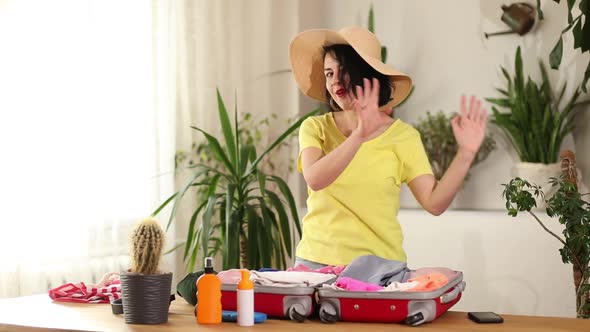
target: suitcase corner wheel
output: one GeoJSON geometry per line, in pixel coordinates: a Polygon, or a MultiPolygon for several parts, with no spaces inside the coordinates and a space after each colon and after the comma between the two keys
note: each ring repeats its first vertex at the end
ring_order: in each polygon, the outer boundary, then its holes
{"type": "Polygon", "coordinates": [[[321,322],[326,323],[334,323],[339,320],[338,311],[337,313],[336,307],[332,304],[328,302],[323,302],[325,303],[322,303],[319,309],[319,317],[321,322]]]}
{"type": "Polygon", "coordinates": [[[304,306],[301,304],[294,304],[288,308],[288,317],[292,320],[300,323],[304,322],[307,317],[307,315],[304,306]]]}

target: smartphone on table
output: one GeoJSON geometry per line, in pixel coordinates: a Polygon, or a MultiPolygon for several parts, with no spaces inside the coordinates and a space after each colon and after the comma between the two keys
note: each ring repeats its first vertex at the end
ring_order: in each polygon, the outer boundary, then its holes
{"type": "Polygon", "coordinates": [[[473,321],[477,323],[503,323],[503,318],[499,315],[493,312],[468,312],[468,318],[473,321]]]}

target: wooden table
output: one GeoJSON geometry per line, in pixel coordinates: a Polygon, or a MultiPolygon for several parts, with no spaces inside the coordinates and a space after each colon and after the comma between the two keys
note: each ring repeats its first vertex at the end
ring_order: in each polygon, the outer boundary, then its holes
{"type": "Polygon", "coordinates": [[[125,324],[123,315],[113,315],[109,304],[79,304],[54,302],[46,295],[31,296],[0,300],[0,331],[160,331],[246,331],[250,330],[265,331],[298,331],[307,330],[330,331],[390,331],[394,330],[419,331],[546,331],[590,331],[590,320],[563,318],[520,316],[504,315],[504,324],[477,324],[467,319],[465,312],[448,312],[434,322],[417,327],[411,327],[402,325],[355,323],[338,322],[334,324],[324,324],[318,321],[309,321],[298,323],[287,320],[270,320],[252,327],[240,327],[233,323],[209,326],[197,325],[193,312],[193,307],[180,297],[172,303],[168,323],[159,325],[133,325],[125,324]]]}

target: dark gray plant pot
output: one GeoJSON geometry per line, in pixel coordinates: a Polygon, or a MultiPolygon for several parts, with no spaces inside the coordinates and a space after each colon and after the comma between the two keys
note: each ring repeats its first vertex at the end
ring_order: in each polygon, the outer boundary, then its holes
{"type": "Polygon", "coordinates": [[[169,309],[172,280],[172,273],[146,275],[128,272],[120,272],[122,290],[123,310],[126,324],[159,324],[168,322],[168,313],[169,309]]]}

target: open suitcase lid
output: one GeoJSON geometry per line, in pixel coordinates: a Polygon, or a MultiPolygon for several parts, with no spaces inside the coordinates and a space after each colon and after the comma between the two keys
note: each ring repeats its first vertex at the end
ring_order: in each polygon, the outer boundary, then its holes
{"type": "Polygon", "coordinates": [[[413,277],[435,272],[443,273],[448,279],[448,283],[436,290],[423,292],[415,291],[360,291],[338,290],[330,288],[318,288],[318,295],[322,297],[353,298],[376,299],[395,299],[412,300],[431,299],[441,296],[454,287],[458,285],[462,288],[464,288],[463,276],[462,272],[452,270],[445,268],[423,268],[411,272],[413,277]]]}

